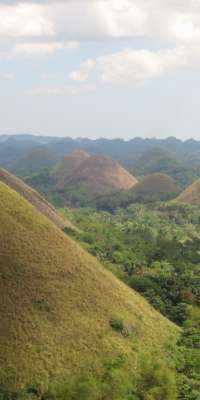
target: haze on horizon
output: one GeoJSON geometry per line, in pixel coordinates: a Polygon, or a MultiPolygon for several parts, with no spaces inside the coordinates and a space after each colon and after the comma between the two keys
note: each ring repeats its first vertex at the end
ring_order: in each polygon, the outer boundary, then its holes
{"type": "Polygon", "coordinates": [[[195,0],[57,0],[42,1],[0,0],[0,103],[0,133],[5,134],[29,133],[40,135],[100,138],[101,137],[113,138],[120,137],[126,139],[138,136],[163,138],[173,136],[181,139],[200,138],[199,88],[200,74],[200,52],[199,48],[200,32],[200,3],[195,0]]]}

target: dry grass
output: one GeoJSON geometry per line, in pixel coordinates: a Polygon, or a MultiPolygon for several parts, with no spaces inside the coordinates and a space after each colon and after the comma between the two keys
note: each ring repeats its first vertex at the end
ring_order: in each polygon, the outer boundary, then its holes
{"type": "Polygon", "coordinates": [[[177,201],[193,204],[199,204],[200,200],[200,180],[198,180],[184,190],[177,198],[177,201]]]}
{"type": "Polygon", "coordinates": [[[138,294],[128,288],[107,271],[92,257],[85,252],[17,193],[0,182],[0,291],[1,295],[0,310],[0,384],[10,388],[18,388],[37,381],[44,386],[49,382],[61,380],[79,372],[81,368],[98,373],[106,360],[115,358],[118,354],[124,354],[132,372],[138,356],[144,349],[159,351],[163,358],[167,357],[167,348],[174,343],[179,332],[177,327],[159,314],[138,294]],[[134,334],[127,338],[112,329],[110,322],[113,318],[120,318],[127,324],[134,327],[134,334]]]}
{"type": "Polygon", "coordinates": [[[16,191],[32,204],[39,211],[47,217],[57,226],[62,229],[67,227],[72,229],[76,229],[69,221],[62,216],[58,214],[54,207],[45,200],[38,192],[34,190],[23,182],[23,181],[11,174],[7,171],[3,169],[0,169],[0,180],[6,184],[11,188],[16,191]]]}
{"type": "Polygon", "coordinates": [[[69,186],[85,188],[85,189],[94,194],[105,194],[113,192],[111,191],[123,190],[127,190],[133,187],[137,183],[137,179],[134,177],[124,168],[116,161],[111,159],[110,157],[97,155],[86,159],[72,175],[68,181],[69,186]]]}
{"type": "Polygon", "coordinates": [[[132,190],[135,192],[141,193],[156,194],[158,193],[163,194],[178,193],[179,189],[175,182],[173,178],[165,174],[161,173],[156,173],[149,175],[140,180],[133,188],[132,190]]]}

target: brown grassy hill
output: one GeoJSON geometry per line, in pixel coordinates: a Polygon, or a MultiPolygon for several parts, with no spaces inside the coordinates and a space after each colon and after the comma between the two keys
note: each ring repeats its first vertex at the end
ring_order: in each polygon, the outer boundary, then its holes
{"type": "Polygon", "coordinates": [[[35,206],[38,211],[39,211],[47,217],[57,226],[62,229],[66,228],[66,227],[74,229],[76,228],[66,219],[62,216],[58,214],[54,207],[50,204],[36,191],[27,185],[20,179],[16,177],[4,169],[0,169],[0,181],[3,182],[16,191],[26,199],[33,205],[35,206]]]}
{"type": "Polygon", "coordinates": [[[143,178],[133,187],[132,191],[136,193],[146,194],[150,195],[154,195],[154,194],[159,196],[166,195],[173,195],[174,197],[178,194],[179,190],[179,189],[175,182],[173,178],[165,174],[161,173],[153,173],[155,174],[148,175],[143,178]]]}
{"type": "Polygon", "coordinates": [[[58,185],[61,186],[65,183],[68,178],[71,177],[75,170],[86,160],[91,156],[86,152],[82,150],[77,150],[72,153],[66,156],[65,157],[62,161],[58,163],[52,171],[51,176],[56,179],[57,182],[58,180],[58,185]]]}
{"type": "Polygon", "coordinates": [[[73,176],[68,180],[69,185],[75,186],[79,186],[83,187],[88,190],[92,193],[97,194],[104,194],[123,189],[130,189],[137,183],[137,179],[133,176],[124,168],[116,161],[106,156],[95,155],[88,158],[75,170],[73,176]]]}
{"type": "Polygon", "coordinates": [[[173,178],[165,174],[159,173],[155,173],[142,178],[141,178],[139,182],[135,184],[131,190],[123,190],[102,196],[98,197],[96,201],[96,205],[97,209],[110,211],[112,212],[120,207],[125,208],[134,203],[139,203],[143,204],[147,203],[152,203],[158,201],[165,201],[170,200],[176,198],[180,190],[178,186],[173,179],[173,178]]]}
{"type": "Polygon", "coordinates": [[[125,370],[128,366],[131,373],[135,374],[136,361],[145,348],[147,352],[158,351],[165,360],[177,336],[178,330],[175,326],[157,312],[138,294],[128,288],[102,267],[93,257],[89,255],[17,193],[1,182],[0,184],[0,290],[1,295],[0,308],[0,389],[16,390],[26,385],[41,384],[44,389],[49,383],[65,381],[79,376],[81,370],[100,376],[108,362],[118,359],[122,361],[120,369],[125,370]],[[121,319],[126,326],[132,327],[131,333],[128,337],[114,329],[110,321],[117,318],[121,319]]]}
{"type": "Polygon", "coordinates": [[[193,184],[188,187],[177,197],[177,201],[194,204],[199,204],[200,202],[200,179],[196,181],[193,184]]]}

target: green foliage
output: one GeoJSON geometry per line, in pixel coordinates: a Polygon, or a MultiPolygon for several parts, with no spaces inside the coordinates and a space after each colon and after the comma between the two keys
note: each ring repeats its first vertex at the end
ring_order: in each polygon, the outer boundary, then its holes
{"type": "Polygon", "coordinates": [[[174,372],[169,370],[163,362],[159,360],[158,355],[151,358],[145,356],[142,360],[140,368],[140,373],[137,384],[137,388],[138,398],[142,400],[176,400],[178,392],[177,391],[176,378],[174,372]]]}
{"type": "Polygon", "coordinates": [[[166,203],[153,206],[132,205],[125,210],[119,209],[113,214],[106,212],[97,212],[91,209],[78,209],[69,211],[65,210],[66,216],[74,221],[80,228],[82,232],[73,234],[92,254],[96,256],[113,272],[130,286],[142,294],[160,311],[178,324],[182,324],[187,320],[191,320],[195,307],[199,307],[200,299],[200,255],[199,251],[200,243],[200,230],[199,226],[200,216],[200,209],[196,206],[189,206],[166,203]]]}
{"type": "Polygon", "coordinates": [[[123,332],[124,326],[124,324],[122,320],[120,319],[118,319],[114,318],[116,319],[111,319],[110,322],[110,326],[115,330],[119,332],[123,332]]]}
{"type": "Polygon", "coordinates": [[[88,370],[79,375],[67,381],[60,383],[51,383],[47,391],[43,391],[36,385],[31,385],[16,393],[8,393],[1,391],[0,400],[177,400],[177,391],[176,374],[172,367],[167,366],[160,359],[158,355],[145,354],[138,361],[137,375],[132,368],[125,369],[126,363],[126,359],[121,355],[114,359],[105,361],[104,369],[98,377],[94,377],[88,370]]]}
{"type": "MultiPolygon", "coordinates": [[[[104,265],[130,286],[146,297],[155,308],[183,327],[182,334],[178,342],[177,351],[173,353],[176,363],[177,375],[176,379],[172,370],[168,371],[158,357],[153,359],[144,358],[141,364],[140,373],[134,393],[134,399],[145,400],[175,399],[182,400],[200,400],[200,390],[200,302],[200,207],[170,202],[150,206],[132,205],[125,210],[120,208],[114,213],[104,212],[88,209],[65,210],[66,215],[81,228],[81,233],[73,234],[88,250],[102,261],[104,265]],[[177,381],[177,390],[175,381],[177,381]]],[[[116,319],[113,326],[120,332],[123,328],[123,321],[116,319]]]]}

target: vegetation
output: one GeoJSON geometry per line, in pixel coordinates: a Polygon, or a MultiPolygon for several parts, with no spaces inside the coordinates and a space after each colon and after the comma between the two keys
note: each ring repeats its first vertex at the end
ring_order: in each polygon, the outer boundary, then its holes
{"type": "MultiPolygon", "coordinates": [[[[175,362],[174,358],[175,346],[180,330],[171,322],[154,310],[143,297],[128,288],[62,232],[18,194],[0,182],[0,239],[1,247],[0,270],[0,290],[1,294],[0,311],[0,387],[1,399],[86,399],[94,398],[101,399],[136,399],[149,398],[148,390],[140,372],[143,353],[148,359],[156,353],[163,360],[167,374],[174,374],[175,362]],[[123,325],[123,332],[114,329],[110,321],[121,320],[123,325]],[[140,393],[140,387],[144,387],[144,395],[140,393]],[[124,330],[131,327],[127,336],[124,330]]],[[[152,389],[162,385],[156,371],[152,389]]],[[[159,389],[159,396],[152,398],[165,400],[169,398],[168,393],[164,398],[163,389],[159,389]]]]}
{"type": "MultiPolygon", "coordinates": [[[[176,359],[178,378],[178,398],[183,399],[198,400],[200,395],[200,272],[200,255],[199,251],[200,245],[200,207],[173,202],[150,205],[133,204],[126,209],[118,209],[115,213],[101,212],[91,209],[65,209],[64,213],[73,221],[77,223],[81,230],[79,234],[71,233],[84,247],[101,260],[105,266],[132,288],[144,296],[156,309],[183,328],[182,336],[178,343],[176,359]]],[[[123,332],[123,320],[115,319],[112,323],[114,329],[123,332]]],[[[143,399],[156,397],[148,397],[140,397],[143,399]]]]}
{"type": "Polygon", "coordinates": [[[45,168],[53,168],[57,161],[57,159],[54,155],[53,152],[51,152],[43,146],[41,147],[37,147],[32,149],[26,153],[23,157],[18,159],[16,163],[14,164],[13,169],[15,173],[16,174],[22,177],[25,177],[39,173],[45,168]]]}
{"type": "Polygon", "coordinates": [[[1,294],[0,311],[0,400],[200,400],[200,199],[199,180],[184,190],[175,201],[166,202],[176,197],[179,191],[178,186],[184,187],[200,176],[200,154],[198,142],[190,141],[184,143],[172,138],[161,141],[135,139],[126,143],[121,140],[107,141],[103,139],[92,142],[86,139],[78,141],[67,138],[62,140],[29,138],[25,136],[17,138],[2,138],[0,157],[27,178],[27,182],[43,192],[62,212],[62,218],[52,206],[37,193],[21,181],[4,170],[0,171],[0,188],[0,240],[1,246],[0,269],[0,290],[1,294]],[[55,162],[78,147],[95,154],[107,154],[120,161],[135,175],[142,177],[139,182],[115,161],[100,155],[91,156],[84,151],[76,151],[55,166],[55,162]],[[66,208],[67,204],[86,208],[73,209],[66,208]],[[53,224],[63,229],[64,233],[53,224]]]}
{"type": "Polygon", "coordinates": [[[173,177],[180,186],[185,187],[192,183],[200,177],[200,142],[193,140],[182,141],[172,137],[160,140],[156,139],[148,139],[136,138],[126,141],[119,139],[100,139],[96,140],[84,139],[61,138],[55,137],[43,137],[27,135],[7,136],[1,136],[0,163],[4,168],[10,168],[14,173],[19,172],[19,166],[22,174],[27,176],[28,169],[25,171],[23,163],[28,161],[29,172],[33,174],[40,169],[34,163],[35,157],[31,157],[33,161],[31,165],[27,157],[38,148],[41,148],[48,153],[43,160],[39,159],[38,166],[49,167],[53,165],[52,154],[58,161],[75,150],[81,149],[92,154],[105,154],[118,161],[130,171],[134,175],[140,176],[147,175],[157,172],[164,173],[173,177]]]}
{"type": "Polygon", "coordinates": [[[93,202],[97,209],[109,211],[113,212],[115,210],[120,207],[124,208],[128,206],[133,203],[141,203],[145,204],[158,202],[176,198],[180,190],[171,177],[164,174],[159,173],[155,173],[151,175],[148,175],[140,180],[131,190],[127,191],[122,191],[112,194],[105,196],[98,197],[95,202],[93,202]]]}

